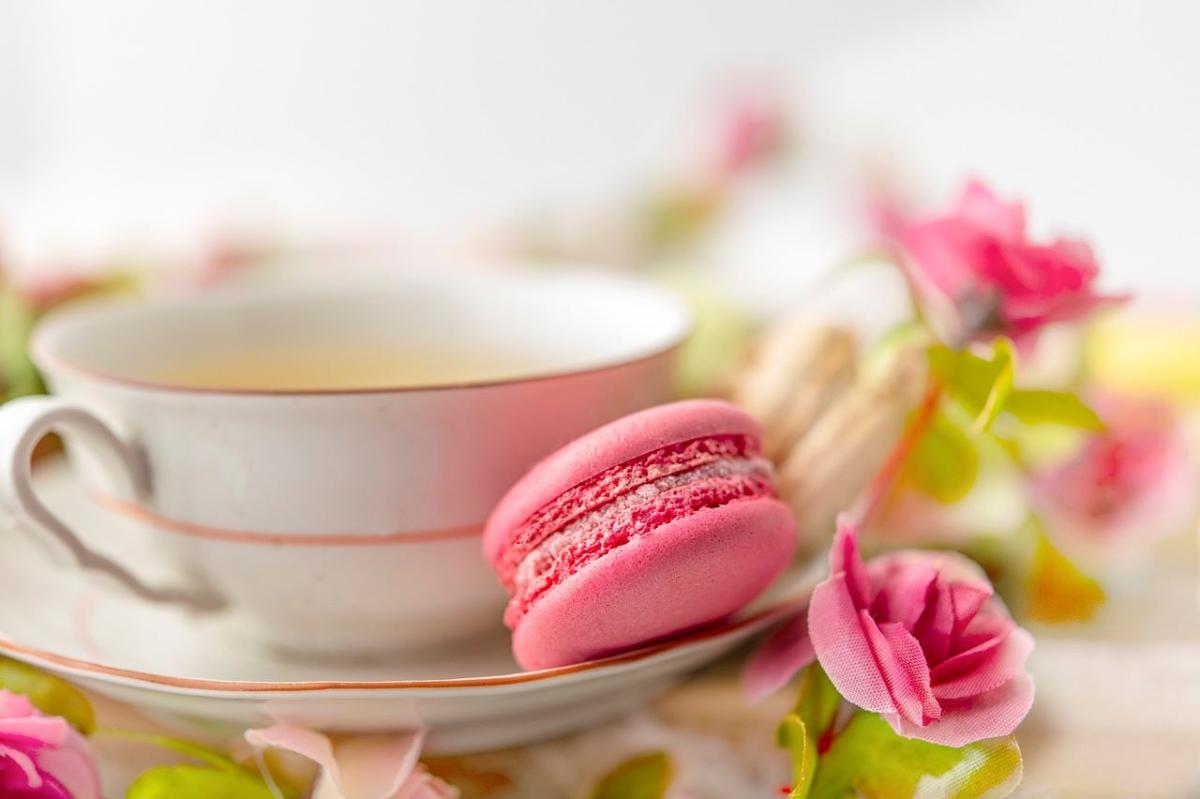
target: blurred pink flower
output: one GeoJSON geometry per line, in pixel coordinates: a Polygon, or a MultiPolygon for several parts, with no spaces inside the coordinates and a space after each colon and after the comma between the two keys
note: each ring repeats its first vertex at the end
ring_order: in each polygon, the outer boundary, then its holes
{"type": "Polygon", "coordinates": [[[951,552],[902,551],[881,555],[865,565],[859,555],[854,528],[841,521],[830,554],[830,575],[814,591],[808,612],[780,630],[748,664],[745,674],[745,690],[753,698],[777,686],[816,657],[841,695],[854,705],[879,714],[901,735],[955,747],[1013,732],[1032,706],[1034,687],[1024,665],[1033,647],[1032,636],[1013,622],[981,570],[970,560],[951,552]],[[811,646],[803,642],[805,624],[811,646]]]}
{"type": "Polygon", "coordinates": [[[315,762],[321,769],[321,776],[313,795],[314,799],[457,799],[459,791],[426,771],[417,761],[424,741],[424,729],[406,733],[352,736],[333,738],[298,725],[280,723],[268,728],[246,731],[245,740],[256,748],[274,747],[297,753],[315,762]]]}
{"type": "Polygon", "coordinates": [[[718,179],[736,177],[761,164],[781,149],[785,142],[787,130],[786,113],[779,98],[767,91],[745,91],[731,98],[724,110],[716,142],[713,167],[718,179]]]}
{"type": "Polygon", "coordinates": [[[956,304],[969,331],[986,335],[1005,334],[1017,340],[1026,339],[1048,324],[1079,319],[1104,303],[1123,301],[1123,297],[1097,295],[1093,286],[1100,269],[1089,246],[1081,241],[1060,238],[1047,243],[1033,243],[1027,234],[1025,208],[1019,203],[1004,203],[979,181],[971,181],[965,187],[954,209],[946,215],[915,219],[886,208],[879,213],[883,233],[894,241],[920,276],[956,304]]]}
{"type": "Polygon", "coordinates": [[[92,754],[86,740],[62,718],[45,716],[37,711],[25,696],[0,689],[0,797],[7,799],[100,799],[100,788],[92,754]]]}
{"type": "Polygon", "coordinates": [[[76,272],[61,271],[24,286],[21,291],[22,298],[39,313],[45,312],[66,301],[85,295],[96,287],[95,281],[76,272]]]}
{"type": "Polygon", "coordinates": [[[1107,430],[1089,437],[1073,457],[1035,476],[1034,496],[1051,529],[1081,538],[1113,540],[1120,538],[1151,537],[1180,532],[1195,518],[1200,490],[1197,469],[1173,409],[1165,403],[1150,399],[1099,395],[1090,401],[1106,422],[1107,430]]]}

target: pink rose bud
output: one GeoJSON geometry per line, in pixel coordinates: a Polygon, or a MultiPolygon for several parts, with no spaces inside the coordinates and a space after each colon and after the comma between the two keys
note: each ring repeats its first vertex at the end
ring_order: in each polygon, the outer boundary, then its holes
{"type": "Polygon", "coordinates": [[[747,696],[754,700],[782,686],[792,675],[816,658],[844,700],[881,715],[899,735],[955,747],[1012,733],[1031,709],[1035,687],[1024,666],[1034,644],[1032,636],[1012,620],[980,568],[967,558],[951,552],[903,551],[882,555],[865,565],[859,554],[854,529],[842,520],[829,555],[830,575],[815,588],[807,613],[788,622],[750,659],[742,675],[747,696]]]}
{"type": "Polygon", "coordinates": [[[980,568],[965,557],[949,552],[903,551],[883,555],[864,565],[858,550],[855,531],[842,522],[830,551],[830,576],[815,588],[809,611],[809,631],[816,656],[841,695],[855,705],[881,714],[899,734],[953,747],[1012,733],[1030,710],[1034,693],[1033,681],[1024,669],[1034,638],[1014,623],[980,568]]]}

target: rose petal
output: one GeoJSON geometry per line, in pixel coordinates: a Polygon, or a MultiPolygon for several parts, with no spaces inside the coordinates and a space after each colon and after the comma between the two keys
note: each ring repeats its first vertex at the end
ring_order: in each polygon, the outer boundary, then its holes
{"type": "Polygon", "coordinates": [[[323,769],[318,795],[338,797],[342,799],[392,799],[396,797],[411,797],[417,799],[453,796],[455,792],[428,774],[417,771],[417,762],[424,739],[425,729],[395,734],[355,736],[334,741],[322,734],[297,725],[282,723],[268,728],[246,731],[245,738],[252,746],[280,748],[300,754],[316,762],[323,769]]]}
{"type": "Polygon", "coordinates": [[[25,717],[34,715],[33,707],[27,696],[0,689],[0,721],[10,720],[16,718],[25,717]]]}
{"type": "Polygon", "coordinates": [[[743,692],[747,700],[752,703],[759,701],[783,687],[803,668],[814,661],[815,653],[808,631],[807,609],[782,622],[778,628],[750,657],[743,668],[741,678],[743,692]]]}
{"type": "Polygon", "coordinates": [[[874,712],[895,712],[896,708],[887,685],[884,681],[864,632],[857,608],[854,606],[844,572],[827,578],[814,589],[808,616],[809,635],[820,663],[841,695],[855,705],[874,712]]]}
{"type": "Polygon", "coordinates": [[[880,622],[899,622],[911,630],[925,611],[930,594],[930,587],[938,579],[938,571],[935,565],[927,559],[920,561],[891,558],[885,555],[874,559],[869,570],[874,584],[879,587],[871,607],[871,616],[880,622]]]}
{"type": "Polygon", "coordinates": [[[923,726],[937,720],[942,713],[931,687],[929,669],[919,642],[911,633],[898,623],[876,624],[865,611],[860,611],[860,618],[877,665],[899,715],[915,724],[923,726]]]}
{"type": "Polygon", "coordinates": [[[913,627],[913,632],[920,642],[928,663],[937,664],[944,660],[950,651],[955,632],[955,621],[953,603],[951,595],[952,586],[938,576],[929,587],[930,596],[924,612],[913,627]]]}
{"type": "Polygon", "coordinates": [[[858,551],[856,530],[846,517],[839,517],[837,531],[829,554],[830,576],[845,572],[847,588],[856,607],[863,608],[870,604],[872,596],[871,579],[858,551]]]}
{"type": "Polygon", "coordinates": [[[900,244],[913,262],[919,266],[920,273],[949,298],[956,299],[969,289],[973,281],[969,259],[963,255],[978,245],[980,234],[974,226],[955,218],[941,218],[911,225],[905,229],[900,239],[900,244]]]}
{"type": "Polygon", "coordinates": [[[0,744],[0,759],[10,759],[23,774],[28,788],[40,788],[43,783],[42,777],[33,760],[27,753],[0,744]]]}
{"type": "Polygon", "coordinates": [[[883,716],[898,734],[952,747],[960,747],[977,741],[1011,734],[1026,716],[1033,703],[1034,687],[1032,678],[1025,673],[1000,687],[971,699],[951,700],[942,703],[943,717],[937,722],[921,728],[896,714],[887,714],[883,716]]]}
{"type": "Polygon", "coordinates": [[[61,784],[65,796],[75,799],[101,799],[101,789],[99,777],[87,741],[77,732],[70,730],[68,738],[64,745],[58,748],[40,752],[37,759],[40,767],[61,784]]]}
{"type": "Polygon", "coordinates": [[[330,739],[325,735],[297,725],[282,723],[278,723],[268,728],[247,730],[244,735],[246,742],[257,748],[278,748],[299,754],[313,761],[320,767],[325,778],[331,781],[337,791],[344,794],[341,774],[330,739]]]}
{"type": "Polygon", "coordinates": [[[959,652],[970,650],[993,638],[1004,638],[1017,626],[1000,602],[994,600],[984,604],[957,637],[955,649],[959,652]]]}
{"type": "Polygon", "coordinates": [[[0,718],[0,740],[10,737],[20,738],[36,743],[41,746],[56,747],[65,744],[71,729],[69,724],[63,718],[43,716],[27,716],[18,718],[0,718]]]}
{"type": "Polygon", "coordinates": [[[954,636],[958,637],[967,628],[983,606],[995,594],[989,585],[981,583],[960,581],[951,583],[950,590],[950,596],[955,622],[954,636]]]}
{"type": "Polygon", "coordinates": [[[399,734],[356,736],[335,743],[335,752],[341,771],[345,795],[349,799],[390,799],[397,794],[413,774],[425,737],[425,730],[420,730],[399,734]]]}
{"type": "Polygon", "coordinates": [[[1034,647],[1034,639],[1028,632],[1020,628],[1015,628],[1006,637],[993,639],[974,648],[957,654],[932,670],[933,693],[940,700],[968,698],[990,691],[1024,674],[1026,662],[1034,647]]]}
{"type": "Polygon", "coordinates": [[[892,570],[896,568],[915,569],[933,566],[948,583],[965,583],[978,586],[986,590],[990,590],[990,582],[985,572],[976,562],[957,552],[904,549],[893,551],[873,558],[867,568],[874,581],[882,569],[892,570]]]}
{"type": "Polygon", "coordinates": [[[931,678],[936,693],[939,685],[944,685],[953,681],[986,665],[990,665],[990,661],[999,655],[1005,641],[1004,637],[998,636],[989,639],[969,649],[959,652],[931,669],[931,678]]]}
{"type": "Polygon", "coordinates": [[[964,188],[957,205],[957,213],[981,229],[999,238],[1007,240],[1019,240],[1023,238],[1026,224],[1026,214],[1023,206],[1020,202],[1004,203],[981,181],[971,180],[964,188]]]}

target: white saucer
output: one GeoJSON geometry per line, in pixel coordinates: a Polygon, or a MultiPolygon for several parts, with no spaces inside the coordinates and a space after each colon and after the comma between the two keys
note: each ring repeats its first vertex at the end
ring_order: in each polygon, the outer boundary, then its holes
{"type": "MultiPolygon", "coordinates": [[[[449,754],[509,747],[559,735],[616,716],[665,691],[697,667],[716,658],[804,602],[813,573],[791,574],[755,605],[725,623],[635,652],[558,669],[522,673],[511,657],[507,632],[498,623],[495,634],[452,648],[361,664],[300,661],[247,644],[239,646],[231,636],[236,618],[190,616],[175,608],[147,604],[106,593],[69,567],[50,562],[39,535],[0,510],[0,529],[5,555],[0,561],[0,653],[31,663],[195,733],[221,736],[277,721],[291,721],[327,731],[366,732],[429,725],[428,751],[449,754]]],[[[89,532],[89,540],[131,562],[163,532],[115,515],[81,498],[69,470],[56,462],[38,470],[39,494],[66,520],[89,532]]]]}

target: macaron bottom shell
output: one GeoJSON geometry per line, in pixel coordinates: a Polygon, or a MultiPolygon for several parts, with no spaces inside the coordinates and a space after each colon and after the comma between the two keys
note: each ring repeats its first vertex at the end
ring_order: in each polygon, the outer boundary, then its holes
{"type": "Polygon", "coordinates": [[[764,497],[711,508],[673,521],[602,554],[537,600],[519,622],[513,636],[513,650],[518,663],[530,670],[566,665],[621,652],[719,621],[754,600],[787,567],[796,545],[791,512],[777,499],[764,497]]]}

